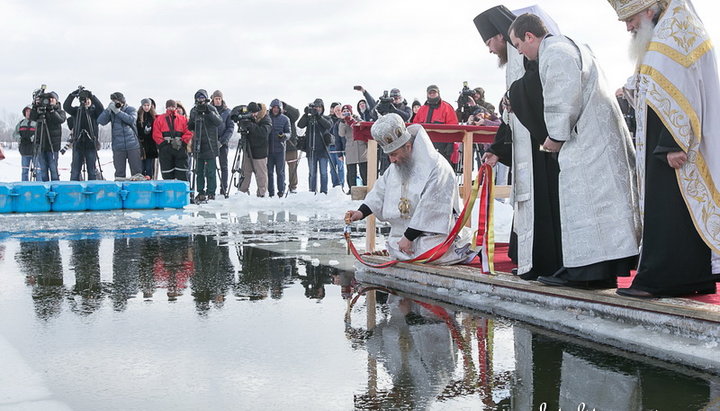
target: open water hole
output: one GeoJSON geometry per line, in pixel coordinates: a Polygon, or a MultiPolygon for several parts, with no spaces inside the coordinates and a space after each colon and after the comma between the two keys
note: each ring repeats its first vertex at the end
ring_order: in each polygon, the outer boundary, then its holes
{"type": "Polygon", "coordinates": [[[7,238],[0,243],[0,335],[39,376],[54,398],[77,410],[246,410],[341,410],[364,409],[500,410],[699,410],[720,408],[720,378],[611,349],[507,320],[417,297],[375,292],[376,304],[369,304],[366,294],[355,299],[363,285],[356,283],[334,235],[302,240],[316,249],[299,250],[291,243],[258,244],[233,240],[227,235],[152,233],[142,232],[129,235],[65,236],[58,238],[7,238]],[[314,254],[336,254],[332,264],[320,265],[314,254]]]}

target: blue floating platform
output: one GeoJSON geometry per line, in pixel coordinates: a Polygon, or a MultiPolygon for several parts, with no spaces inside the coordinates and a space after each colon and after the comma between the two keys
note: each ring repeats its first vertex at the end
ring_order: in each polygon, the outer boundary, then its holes
{"type": "Polygon", "coordinates": [[[65,181],[0,183],[0,213],[9,213],[14,212],[25,213],[30,212],[107,210],[122,209],[182,208],[189,204],[190,196],[189,184],[184,181],[171,180],[155,181],[133,181],[119,182],[98,180],[96,181],[65,181]]]}

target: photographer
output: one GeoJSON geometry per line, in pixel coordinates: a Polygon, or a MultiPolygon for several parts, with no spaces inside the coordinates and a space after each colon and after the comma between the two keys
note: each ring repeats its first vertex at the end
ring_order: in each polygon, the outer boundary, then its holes
{"type": "Polygon", "coordinates": [[[317,193],[317,175],[319,166],[320,178],[320,192],[327,195],[328,183],[328,168],[329,156],[327,147],[331,142],[332,138],[330,132],[332,123],[329,117],[324,116],[324,102],[318,97],[314,102],[308,105],[298,123],[298,128],[307,128],[304,138],[299,143],[299,148],[304,150],[307,154],[309,169],[309,191],[317,193]]]}
{"type": "Polygon", "coordinates": [[[139,141],[142,149],[141,153],[143,167],[142,174],[152,179],[155,177],[155,161],[158,157],[158,149],[156,144],[152,137],[154,120],[157,116],[155,109],[155,102],[150,98],[145,98],[141,100],[141,107],[138,113],[136,128],[138,132],[139,141]]]}
{"type": "Polygon", "coordinates": [[[297,175],[298,157],[298,138],[296,124],[300,116],[298,109],[282,101],[281,101],[283,112],[290,120],[291,137],[286,142],[286,148],[285,159],[288,170],[288,187],[289,193],[296,193],[298,181],[297,175]]]}
{"type": "Polygon", "coordinates": [[[473,96],[476,94],[476,91],[468,87],[467,82],[463,82],[463,87],[461,91],[457,101],[458,107],[456,110],[456,114],[458,121],[462,124],[467,124],[469,119],[473,114],[479,107],[475,100],[473,96]]]}
{"type": "Polygon", "coordinates": [[[363,121],[374,121],[373,116],[373,110],[376,105],[376,101],[362,86],[356,85],[352,89],[359,91],[363,94],[364,98],[358,101],[357,106],[358,114],[363,121]]]}
{"type": "Polygon", "coordinates": [[[160,166],[163,179],[174,179],[188,181],[188,159],[187,146],[190,142],[192,138],[192,134],[188,128],[186,118],[177,112],[177,103],[173,100],[166,101],[166,112],[156,117],[153,126],[153,139],[158,146],[160,166]]]}
{"type": "Polygon", "coordinates": [[[113,157],[113,162],[115,170],[115,178],[124,179],[126,176],[126,162],[129,163],[131,176],[141,175],[142,169],[141,151],[136,128],[136,120],[137,116],[136,109],[127,105],[125,98],[121,92],[115,92],[110,95],[111,102],[108,107],[99,115],[98,122],[101,126],[112,122],[111,130],[113,157]]]}
{"type": "Polygon", "coordinates": [[[387,91],[379,98],[377,104],[372,111],[372,120],[376,121],[380,116],[392,113],[398,114],[402,119],[403,121],[408,122],[412,114],[411,110],[402,96],[399,89],[393,88],[388,95],[387,91]]]}
{"type": "Polygon", "coordinates": [[[220,195],[228,196],[228,164],[229,142],[232,137],[234,130],[234,124],[230,117],[231,111],[226,104],[223,97],[223,93],[219,90],[215,90],[211,96],[212,104],[215,108],[222,119],[222,123],[217,127],[217,131],[219,143],[219,149],[218,154],[220,170],[220,195]]]}
{"type": "Polygon", "coordinates": [[[243,157],[242,170],[245,177],[239,187],[239,191],[249,194],[249,188],[251,181],[252,174],[255,174],[257,189],[256,193],[258,197],[264,197],[266,193],[268,181],[267,163],[268,149],[268,140],[272,127],[272,123],[268,115],[267,110],[264,104],[252,102],[247,105],[248,112],[252,113],[251,119],[241,120],[238,127],[244,129],[243,134],[245,152],[243,157]]]}
{"type": "Polygon", "coordinates": [[[223,122],[215,107],[210,103],[206,89],[200,89],[194,94],[195,106],[191,109],[188,127],[194,134],[192,141],[193,147],[192,151],[195,159],[194,163],[197,191],[196,203],[214,199],[217,186],[216,171],[216,159],[219,149],[218,128],[223,122]],[[207,181],[207,193],[204,189],[207,181]]]}
{"type": "Polygon", "coordinates": [[[71,116],[68,120],[68,125],[72,133],[71,143],[72,149],[71,175],[69,180],[80,181],[82,168],[84,163],[87,171],[87,180],[95,180],[99,179],[96,168],[98,143],[98,118],[104,109],[104,107],[97,97],[88,90],[80,87],[68,95],[63,105],[66,112],[71,116]],[[79,106],[72,106],[72,102],[77,97],[79,101],[79,106]]]}
{"type": "Polygon", "coordinates": [[[56,92],[44,93],[44,89],[41,93],[36,93],[30,115],[29,120],[37,122],[34,149],[34,155],[36,163],[40,169],[40,176],[35,180],[46,181],[52,180],[54,181],[59,180],[58,165],[57,167],[58,154],[61,145],[62,131],[61,125],[66,121],[66,114],[62,109],[58,101],[58,96],[56,92]]]}
{"type": "Polygon", "coordinates": [[[33,143],[36,131],[36,123],[30,119],[31,106],[26,106],[22,112],[24,118],[17,124],[13,133],[13,138],[18,140],[18,145],[21,158],[21,181],[29,181],[29,172],[33,159],[33,143]]]}
{"type": "Polygon", "coordinates": [[[272,128],[268,138],[269,142],[269,149],[267,162],[268,176],[268,188],[269,196],[273,197],[275,193],[275,187],[274,174],[277,173],[277,193],[279,198],[284,197],[285,187],[285,165],[286,143],[291,136],[290,118],[283,114],[283,105],[279,99],[273,99],[270,105],[270,117],[272,124],[272,128]]]}

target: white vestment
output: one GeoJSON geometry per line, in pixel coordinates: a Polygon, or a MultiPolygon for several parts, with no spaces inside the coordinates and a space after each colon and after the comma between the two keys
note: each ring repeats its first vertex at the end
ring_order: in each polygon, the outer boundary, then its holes
{"type": "Polygon", "coordinates": [[[720,193],[717,186],[720,181],[720,117],[717,112],[720,107],[720,84],[718,77],[716,53],[702,23],[689,2],[682,0],[673,0],[668,5],[655,28],[652,40],[635,76],[630,79],[626,88],[635,105],[637,125],[636,136],[639,184],[641,200],[640,205],[644,204],[646,141],[646,119],[648,106],[652,107],[683,151],[687,153],[688,161],[676,173],[681,192],[698,233],[715,254],[713,272],[720,272],[717,255],[720,251],[720,193]]]}
{"type": "MultiPolygon", "coordinates": [[[[385,245],[393,258],[404,261],[413,258],[443,242],[450,232],[460,211],[458,189],[453,171],[448,162],[435,150],[429,137],[421,125],[415,124],[406,128],[415,139],[412,150],[413,165],[410,178],[404,183],[396,164],[391,164],[366,196],[364,203],[379,220],[389,222],[392,227],[385,245]],[[412,255],[404,254],[398,248],[398,243],[408,227],[425,233],[413,241],[412,255]],[[408,215],[403,215],[398,207],[402,198],[409,200],[410,209],[408,215]]],[[[436,264],[453,264],[465,261],[470,256],[466,246],[468,242],[465,238],[462,244],[455,244],[439,259],[432,263],[436,264]]]]}
{"type": "Polygon", "coordinates": [[[637,180],[635,174],[635,154],[630,136],[614,94],[604,85],[604,77],[590,50],[563,36],[548,36],[541,42],[538,57],[540,78],[543,86],[544,116],[550,138],[564,143],[558,154],[559,174],[559,197],[563,259],[564,267],[579,267],[600,262],[638,255],[641,224],[638,209],[637,180]]]}

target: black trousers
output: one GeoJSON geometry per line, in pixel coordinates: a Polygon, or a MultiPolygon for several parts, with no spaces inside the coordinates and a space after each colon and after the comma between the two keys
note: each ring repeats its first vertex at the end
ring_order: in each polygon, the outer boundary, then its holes
{"type": "Polygon", "coordinates": [[[347,164],[347,179],[348,187],[352,187],[358,185],[356,184],[358,167],[363,186],[367,185],[367,162],[361,162],[363,163],[351,164],[347,164]]]}
{"type": "Polygon", "coordinates": [[[183,142],[182,148],[178,150],[172,148],[171,143],[164,142],[159,147],[159,159],[161,172],[163,179],[172,179],[188,181],[188,155],[186,146],[183,142]]]}

